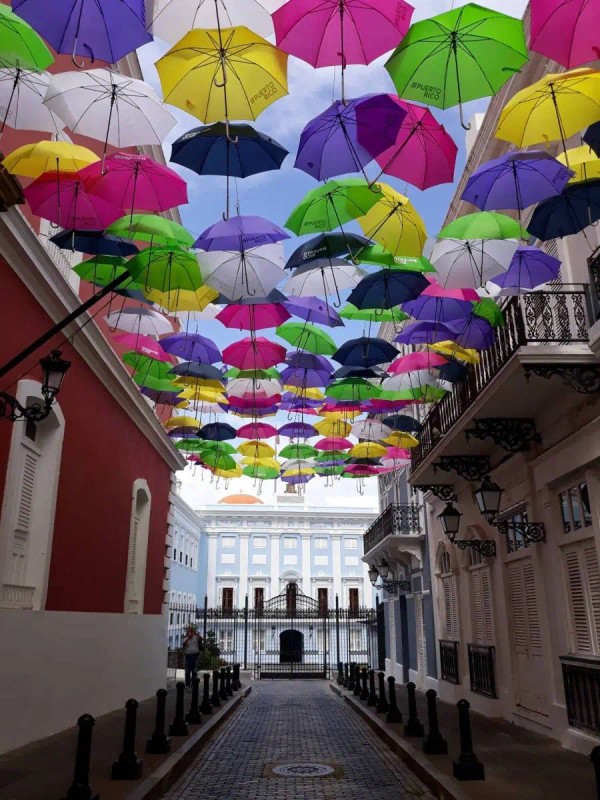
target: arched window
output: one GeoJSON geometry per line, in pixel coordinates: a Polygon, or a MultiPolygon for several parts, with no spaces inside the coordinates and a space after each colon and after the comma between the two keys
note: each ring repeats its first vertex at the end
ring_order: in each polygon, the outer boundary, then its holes
{"type": "Polygon", "coordinates": [[[440,582],[441,630],[442,638],[454,641],[459,640],[458,601],[457,590],[457,577],[453,569],[450,555],[443,545],[438,555],[438,578],[440,582]]]}
{"type": "Polygon", "coordinates": [[[128,558],[124,609],[126,613],[143,614],[147,555],[151,501],[151,496],[147,482],[143,479],[137,479],[133,485],[128,558]]]}

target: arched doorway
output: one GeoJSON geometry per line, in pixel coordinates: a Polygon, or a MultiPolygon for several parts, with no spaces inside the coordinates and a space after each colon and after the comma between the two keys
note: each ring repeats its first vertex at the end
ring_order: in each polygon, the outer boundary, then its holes
{"type": "Polygon", "coordinates": [[[281,632],[279,636],[280,644],[280,663],[301,663],[303,658],[304,640],[304,636],[300,631],[293,629],[288,629],[281,632]]]}

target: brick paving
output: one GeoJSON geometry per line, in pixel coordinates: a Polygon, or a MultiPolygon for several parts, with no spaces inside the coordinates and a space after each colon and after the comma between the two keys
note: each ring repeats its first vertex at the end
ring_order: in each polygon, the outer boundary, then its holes
{"type": "Polygon", "coordinates": [[[254,681],[252,694],[245,700],[241,708],[206,747],[165,800],[297,800],[362,800],[375,796],[379,800],[432,799],[432,795],[414,775],[329,688],[325,681],[254,681]],[[295,763],[306,762],[330,764],[336,768],[335,774],[324,777],[274,777],[269,768],[275,762],[295,763]]]}

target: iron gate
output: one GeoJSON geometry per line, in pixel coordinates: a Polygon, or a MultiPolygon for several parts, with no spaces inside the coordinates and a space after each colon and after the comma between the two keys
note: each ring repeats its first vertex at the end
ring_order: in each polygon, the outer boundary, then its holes
{"type": "Polygon", "coordinates": [[[255,678],[328,678],[337,674],[337,662],[354,662],[364,666],[377,668],[380,649],[378,639],[383,633],[374,610],[360,607],[340,609],[337,597],[335,608],[328,608],[301,592],[295,584],[289,584],[284,592],[256,608],[249,609],[247,597],[244,608],[208,608],[206,601],[203,608],[178,605],[171,605],[169,612],[169,667],[182,667],[181,645],[187,627],[192,624],[204,638],[206,646],[200,662],[201,669],[211,669],[223,665],[238,663],[246,670],[252,670],[255,678]]]}

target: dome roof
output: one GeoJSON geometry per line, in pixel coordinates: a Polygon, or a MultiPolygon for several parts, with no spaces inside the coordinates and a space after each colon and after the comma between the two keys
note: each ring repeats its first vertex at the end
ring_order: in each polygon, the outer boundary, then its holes
{"type": "Polygon", "coordinates": [[[244,494],[235,494],[227,496],[219,501],[218,500],[219,504],[246,505],[263,504],[261,500],[256,497],[250,495],[244,494]]]}

